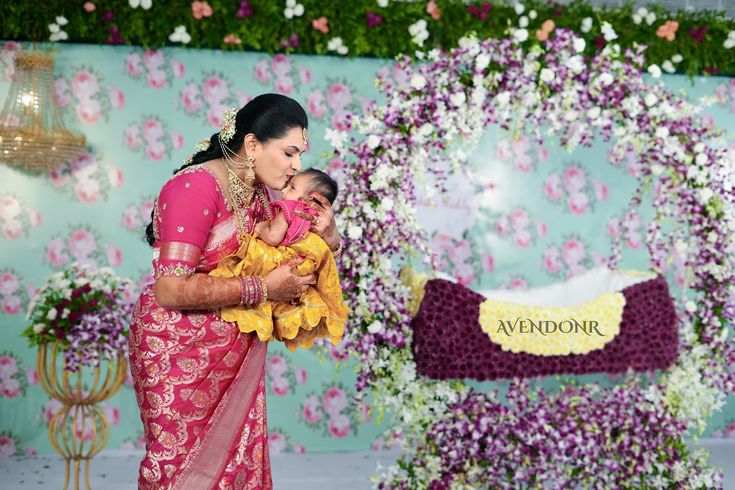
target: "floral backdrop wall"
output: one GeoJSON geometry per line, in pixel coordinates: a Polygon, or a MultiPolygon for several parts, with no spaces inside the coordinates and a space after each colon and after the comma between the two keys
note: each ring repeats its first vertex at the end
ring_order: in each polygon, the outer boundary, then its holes
{"type": "MultiPolygon", "coordinates": [[[[278,92],[294,97],[306,107],[310,117],[311,146],[304,159],[306,165],[325,169],[339,179],[344,163],[329,157],[330,141],[349,145],[350,117],[379,96],[371,81],[380,72],[404,84],[406,76],[389,60],[273,55],[170,48],[154,52],[132,47],[64,45],[56,55],[56,100],[68,124],[86,133],[88,152],[42,176],[31,177],[0,164],[0,403],[0,457],[50,451],[45,425],[58,407],[38,385],[34,353],[21,337],[28,301],[46,276],[73,261],[114,268],[119,274],[132,278],[139,288],[151,280],[151,253],[141,236],[158,190],[199,141],[217,131],[224,108],[241,105],[261,92],[278,92]]],[[[449,178],[447,195],[424,195],[418,215],[440,257],[441,272],[474,289],[527,288],[558,282],[604,262],[614,237],[623,237],[622,267],[647,269],[644,235],[650,207],[625,215],[640,163],[633,152],[618,166],[609,165],[605,143],[570,154],[557,146],[539,147],[528,137],[513,138],[491,126],[471,157],[472,177],[461,170],[449,178]]],[[[269,396],[268,405],[271,450],[300,452],[381,449],[399,442],[390,437],[390,416],[381,419],[369,405],[355,405],[353,364],[339,348],[326,347],[293,353],[272,343],[266,366],[269,396]]],[[[725,139],[735,166],[735,79],[711,77],[689,79],[682,75],[664,75],[665,84],[706,105],[707,122],[727,130],[725,139]]],[[[139,448],[142,443],[142,430],[130,378],[120,393],[103,405],[112,427],[109,448],[139,448]]],[[[705,436],[735,437],[735,400],[729,399],[726,408],[711,421],[705,436]]],[[[5,99],[16,53],[26,47],[9,41],[0,47],[0,97],[5,99]]],[[[666,274],[674,295],[684,281],[681,257],[673,255],[666,274]]],[[[477,383],[488,390],[504,383],[477,383]]]]}

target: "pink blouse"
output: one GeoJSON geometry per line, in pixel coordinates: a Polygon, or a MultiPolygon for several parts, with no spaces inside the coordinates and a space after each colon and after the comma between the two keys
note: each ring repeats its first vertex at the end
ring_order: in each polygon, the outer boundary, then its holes
{"type": "Polygon", "coordinates": [[[283,240],[281,241],[280,246],[288,246],[304,238],[309,230],[311,225],[310,221],[298,215],[293,211],[302,211],[313,216],[317,216],[318,212],[300,201],[294,200],[278,200],[270,203],[273,217],[278,211],[282,212],[289,226],[283,240]]]}
{"type": "MultiPolygon", "coordinates": [[[[153,269],[155,278],[163,276],[186,276],[198,272],[208,272],[216,267],[220,259],[239,249],[239,239],[234,213],[216,178],[210,169],[203,164],[188,167],[174,175],[162,188],[154,208],[154,233],[156,240],[153,246],[153,269]]],[[[267,218],[266,208],[256,196],[248,210],[244,209],[246,233],[252,233],[254,224],[267,218]]],[[[270,202],[270,193],[266,187],[260,187],[270,202]]]]}

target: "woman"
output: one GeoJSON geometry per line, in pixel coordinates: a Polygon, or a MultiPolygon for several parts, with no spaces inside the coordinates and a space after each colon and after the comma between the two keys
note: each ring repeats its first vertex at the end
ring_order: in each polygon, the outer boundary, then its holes
{"type": "MultiPolygon", "coordinates": [[[[140,466],[139,489],[272,489],[268,449],[264,369],[267,347],[255,334],[242,334],[234,323],[223,322],[218,313],[220,307],[242,304],[255,304],[265,300],[292,301],[316,281],[313,275],[298,277],[292,269],[304,259],[294,261],[258,278],[218,278],[207,275],[222,258],[238,249],[240,236],[252,232],[256,223],[270,218],[271,190],[280,190],[301,167],[300,157],[306,146],[307,115],[297,102],[279,94],[263,94],[239,110],[226,113],[221,131],[162,187],[146,232],[149,244],[153,246],[155,283],[143,290],[134,310],[129,337],[131,370],[146,437],[146,454],[140,466]]],[[[323,237],[332,250],[339,249],[339,238],[328,201],[315,195],[324,207],[314,206],[319,215],[312,219],[313,231],[323,237]]]]}

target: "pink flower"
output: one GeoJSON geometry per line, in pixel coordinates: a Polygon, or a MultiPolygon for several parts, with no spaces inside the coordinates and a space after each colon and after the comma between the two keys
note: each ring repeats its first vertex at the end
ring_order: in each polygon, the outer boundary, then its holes
{"type": "Polygon", "coordinates": [[[335,111],[343,111],[352,101],[352,96],[349,87],[341,83],[338,82],[331,85],[327,90],[327,105],[335,111]]]}
{"type": "Polygon", "coordinates": [[[110,267],[115,267],[119,266],[122,262],[122,251],[114,245],[110,244],[105,244],[107,260],[110,267]]]}
{"type": "Polygon", "coordinates": [[[514,277],[516,278],[512,278],[511,283],[510,281],[509,289],[516,290],[523,290],[528,288],[528,285],[525,279],[521,277],[514,277]]]}
{"type": "Polygon", "coordinates": [[[181,149],[184,145],[184,139],[182,134],[177,131],[171,131],[170,134],[170,138],[172,146],[175,149],[181,149]]]}
{"type": "Polygon", "coordinates": [[[81,202],[90,203],[96,202],[100,196],[100,185],[98,181],[93,179],[80,179],[75,186],[75,192],[78,198],[81,202]]]}
{"type": "Polygon", "coordinates": [[[124,175],[120,169],[113,165],[107,165],[107,174],[108,180],[112,188],[121,188],[123,184],[124,179],[124,175]]]}
{"type": "Polygon", "coordinates": [[[380,451],[383,449],[384,445],[384,439],[381,437],[377,437],[373,442],[371,445],[371,450],[374,451],[380,451]]]}
{"type": "Polygon", "coordinates": [[[165,62],[165,55],[163,50],[146,50],[143,55],[143,65],[150,71],[154,71],[160,69],[165,62]]]}
{"type": "Polygon", "coordinates": [[[61,238],[56,238],[51,241],[47,246],[46,253],[48,259],[52,267],[59,267],[69,262],[69,258],[66,252],[66,246],[64,242],[61,238]]]}
{"type": "Polygon", "coordinates": [[[147,199],[141,204],[140,209],[140,215],[145,218],[149,218],[151,215],[151,210],[152,212],[154,206],[154,202],[153,199],[147,199]]]}
{"type": "Polygon", "coordinates": [[[29,367],[25,369],[27,381],[29,385],[34,386],[38,384],[39,380],[39,376],[37,372],[34,368],[30,367],[29,367]]]}
{"type": "Polygon", "coordinates": [[[483,271],[488,272],[493,272],[495,264],[494,256],[490,254],[485,253],[481,255],[481,262],[483,267],[483,271]]]}
{"type": "Polygon", "coordinates": [[[202,84],[203,99],[211,106],[218,105],[229,95],[229,89],[225,81],[218,76],[214,75],[206,79],[202,84]]]}
{"type": "Polygon", "coordinates": [[[115,109],[120,109],[124,108],[125,104],[125,94],[119,89],[111,85],[108,89],[108,95],[110,102],[111,107],[115,109]]]}
{"type": "Polygon", "coordinates": [[[574,193],[580,191],[586,184],[586,178],[583,172],[580,168],[575,166],[571,166],[564,171],[563,178],[564,185],[566,189],[569,193],[574,193]]]}
{"type": "Polygon", "coordinates": [[[547,225],[543,222],[537,219],[536,224],[536,228],[537,234],[541,237],[543,237],[547,235],[548,230],[547,225]]]}
{"type": "Polygon", "coordinates": [[[9,379],[18,372],[17,364],[14,358],[5,354],[4,356],[0,356],[0,379],[4,380],[9,379]]]}
{"type": "Polygon", "coordinates": [[[602,266],[607,264],[607,258],[601,254],[597,252],[593,252],[589,255],[591,255],[593,262],[594,266],[602,266]]]}
{"type": "Polygon", "coordinates": [[[562,247],[562,256],[565,263],[570,266],[578,264],[586,255],[583,244],[575,239],[569,239],[562,247]]]}
{"type": "Polygon", "coordinates": [[[351,124],[349,118],[351,115],[351,113],[345,111],[339,110],[333,114],[332,119],[332,124],[333,128],[337,130],[342,132],[346,132],[351,130],[351,124]]]}
{"type": "Polygon", "coordinates": [[[7,221],[3,224],[3,232],[4,236],[10,239],[18,239],[24,236],[24,230],[22,222],[16,219],[11,220],[7,221]]]}
{"type": "Polygon", "coordinates": [[[111,426],[115,426],[119,424],[121,419],[120,414],[119,408],[111,405],[107,405],[104,409],[104,413],[108,421],[111,426]]]}
{"type": "Polygon", "coordinates": [[[273,378],[280,377],[284,375],[288,370],[288,365],[286,360],[283,356],[279,355],[273,355],[267,360],[266,365],[266,371],[268,375],[273,378]]]}
{"type": "Polygon", "coordinates": [[[289,76],[286,76],[277,78],[275,84],[276,90],[282,94],[287,95],[291,93],[294,88],[293,83],[293,79],[289,76]]]}
{"type": "Polygon", "coordinates": [[[144,121],[141,126],[143,138],[148,142],[156,141],[164,135],[164,129],[160,121],[156,117],[151,117],[144,121]]]}
{"type": "Polygon", "coordinates": [[[305,399],[302,408],[302,413],[305,420],[308,424],[314,424],[318,422],[322,419],[323,415],[319,405],[319,401],[316,395],[311,395],[305,399]]]}
{"type": "Polygon", "coordinates": [[[515,232],[513,239],[514,244],[521,248],[525,248],[529,247],[532,241],[532,237],[530,232],[526,229],[522,229],[524,230],[519,230],[515,232]]]}
{"type": "Polygon", "coordinates": [[[339,346],[334,346],[330,343],[326,343],[329,350],[330,356],[335,362],[341,362],[345,361],[349,359],[349,353],[344,349],[339,346]]]}
{"type": "Polygon", "coordinates": [[[77,439],[85,442],[93,440],[95,432],[95,428],[93,420],[89,417],[80,418],[78,416],[75,420],[74,432],[77,439]]]}
{"type": "Polygon", "coordinates": [[[553,173],[545,180],[544,187],[547,198],[552,201],[556,201],[563,196],[563,192],[561,189],[561,180],[558,174],[553,173]]]}
{"type": "Polygon", "coordinates": [[[568,208],[573,214],[577,215],[581,215],[586,213],[588,209],[588,198],[586,194],[574,192],[568,196],[567,203],[568,208]]]}
{"type": "Polygon", "coordinates": [[[560,261],[560,256],[559,251],[557,247],[552,245],[546,251],[543,256],[544,265],[546,269],[549,273],[554,274],[558,272],[562,269],[562,265],[560,261]]]}
{"type": "Polygon", "coordinates": [[[328,21],[327,17],[323,16],[319,18],[312,20],[312,27],[316,30],[322,32],[323,34],[327,34],[329,32],[328,21]]]}
{"type": "Polygon", "coordinates": [[[2,394],[5,398],[12,399],[16,397],[20,392],[20,383],[15,379],[12,378],[8,379],[4,379],[0,388],[2,394]]]}
{"type": "Polygon", "coordinates": [[[136,52],[127,57],[126,64],[126,68],[129,75],[136,78],[143,73],[143,68],[141,64],[141,57],[139,53],[136,52]]]}
{"type": "Polygon", "coordinates": [[[217,105],[212,107],[207,111],[208,116],[208,120],[211,125],[217,127],[217,128],[221,127],[222,121],[222,117],[224,113],[227,108],[223,105],[217,105]]]}
{"type": "Polygon", "coordinates": [[[347,394],[341,389],[337,387],[329,387],[324,393],[322,402],[323,402],[324,411],[328,414],[333,416],[339,413],[348,406],[347,394]]]}
{"type": "Polygon", "coordinates": [[[92,99],[85,99],[80,101],[76,108],[77,115],[81,121],[87,124],[95,124],[101,115],[101,107],[99,101],[92,99]]]}
{"type": "Polygon", "coordinates": [[[186,71],[185,69],[185,65],[179,61],[177,60],[172,60],[171,62],[171,66],[173,74],[175,78],[180,78],[184,76],[186,71]]]}
{"type": "Polygon", "coordinates": [[[462,263],[469,259],[472,255],[472,250],[470,245],[467,240],[460,240],[453,245],[455,246],[447,248],[449,260],[456,264],[462,263]]]}
{"type": "Polygon", "coordinates": [[[518,138],[513,140],[511,144],[512,151],[515,156],[515,162],[514,164],[517,169],[522,172],[529,172],[532,168],[532,161],[530,157],[527,153],[530,146],[528,138],[524,136],[518,138]]]}
{"type": "Polygon", "coordinates": [[[97,249],[96,239],[90,232],[84,229],[78,229],[71,234],[69,238],[69,249],[73,257],[78,260],[86,258],[97,249]]]}
{"type": "Polygon", "coordinates": [[[626,239],[626,245],[631,249],[639,249],[643,242],[642,236],[637,232],[634,231],[627,234],[626,239]]]}
{"type": "Polygon", "coordinates": [[[25,451],[25,455],[27,458],[39,456],[36,450],[30,447],[26,447],[25,451]]]}
{"type": "Polygon", "coordinates": [[[235,92],[238,99],[238,103],[240,107],[246,105],[249,101],[253,99],[253,97],[245,92],[239,90],[235,92]]]}
{"type": "Polygon", "coordinates": [[[537,149],[537,156],[539,160],[539,161],[544,162],[548,160],[548,150],[547,148],[543,146],[539,146],[537,149]]]}
{"type": "Polygon", "coordinates": [[[290,61],[286,55],[282,54],[277,54],[272,58],[271,63],[271,67],[274,75],[278,78],[282,78],[289,74],[292,69],[292,65],[290,61]]]}
{"type": "Polygon", "coordinates": [[[72,92],[77,99],[81,100],[88,99],[95,95],[99,90],[99,86],[97,78],[95,75],[86,70],[80,70],[72,79],[71,86],[72,92]]]}
{"type": "Polygon", "coordinates": [[[52,398],[45,406],[43,415],[46,422],[50,422],[53,417],[63,406],[61,402],[52,398]]]}
{"type": "Polygon", "coordinates": [[[290,385],[288,379],[284,377],[274,377],[271,381],[271,391],[277,396],[284,396],[289,393],[290,385]]]}
{"type": "Polygon", "coordinates": [[[16,454],[17,448],[15,442],[11,437],[5,436],[0,436],[0,458],[10,457],[16,454]]]}
{"type": "Polygon", "coordinates": [[[255,69],[255,76],[258,81],[262,83],[265,83],[269,81],[272,75],[271,74],[268,61],[266,60],[262,60],[256,64],[255,69]]]}
{"type": "Polygon", "coordinates": [[[511,148],[511,144],[510,140],[505,139],[501,139],[496,146],[496,157],[501,161],[507,161],[511,159],[513,155],[512,149],[511,148]]]}
{"type": "Polygon", "coordinates": [[[306,453],[306,449],[302,444],[298,443],[292,443],[292,446],[293,452],[298,454],[302,454],[306,453]]]}
{"type": "Polygon", "coordinates": [[[284,451],[287,446],[287,442],[284,436],[279,432],[271,431],[268,436],[269,450],[271,454],[278,454],[284,451]]]}
{"type": "Polygon", "coordinates": [[[151,141],[146,147],[146,154],[150,159],[155,160],[161,160],[165,157],[166,153],[166,148],[164,144],[159,141],[151,141]]]}
{"type": "Polygon", "coordinates": [[[19,201],[15,197],[11,196],[7,196],[0,201],[0,217],[4,220],[8,220],[16,218],[21,212],[21,206],[19,201]]]}
{"type": "Polygon", "coordinates": [[[578,275],[586,271],[586,267],[584,265],[577,263],[570,265],[568,270],[567,271],[567,278],[570,278],[578,275]]]}
{"type": "Polygon", "coordinates": [[[533,167],[532,162],[530,156],[524,154],[516,157],[514,164],[515,168],[519,171],[525,173],[531,171],[533,167]]]}
{"type": "Polygon", "coordinates": [[[4,313],[10,315],[14,315],[18,313],[21,309],[21,301],[19,297],[14,295],[10,295],[4,297],[2,301],[2,309],[4,313]]]}
{"type": "Polygon", "coordinates": [[[507,237],[510,233],[510,224],[508,216],[503,215],[496,220],[495,227],[496,231],[500,237],[507,237]]]}
{"type": "Polygon", "coordinates": [[[205,1],[195,1],[191,3],[192,10],[192,14],[196,20],[200,20],[204,17],[209,17],[213,15],[213,10],[211,6],[205,1]]]}
{"type": "Polygon", "coordinates": [[[240,38],[235,35],[231,33],[227,35],[226,35],[223,40],[225,44],[233,44],[240,45],[242,42],[240,38]]]}
{"type": "Polygon", "coordinates": [[[454,270],[454,276],[458,283],[464,286],[469,286],[474,280],[474,272],[472,268],[469,264],[464,263],[460,263],[455,265],[454,270]]]}
{"type": "Polygon", "coordinates": [[[593,183],[597,200],[602,201],[607,200],[608,196],[608,186],[600,181],[594,181],[593,183]]]}
{"type": "Polygon", "coordinates": [[[60,78],[55,80],[54,84],[55,88],[55,97],[58,107],[65,107],[71,103],[72,98],[68,91],[69,89],[68,83],[64,79],[60,78]]]}
{"type": "Polygon", "coordinates": [[[359,409],[360,415],[360,420],[363,422],[367,422],[371,420],[372,414],[372,410],[370,405],[365,404],[361,404],[359,409]]]}
{"type": "Polygon", "coordinates": [[[135,149],[141,146],[142,142],[140,135],[140,130],[138,126],[132,123],[126,130],[124,134],[125,142],[130,149],[135,149]]]}
{"type": "Polygon", "coordinates": [[[299,66],[298,69],[299,74],[301,83],[304,84],[310,83],[311,79],[311,73],[309,69],[305,67],[299,66]]]}
{"type": "Polygon", "coordinates": [[[148,72],[146,79],[148,86],[155,89],[160,89],[166,87],[168,80],[165,71],[156,69],[148,72]]]}
{"type": "Polygon", "coordinates": [[[307,381],[307,372],[303,367],[299,366],[298,365],[295,369],[295,374],[297,383],[300,384],[305,384],[307,381]]]}
{"type": "Polygon", "coordinates": [[[328,431],[331,436],[337,438],[344,438],[349,434],[351,427],[349,418],[345,415],[341,414],[337,414],[329,419],[327,426],[328,431]]]}
{"type": "Polygon", "coordinates": [[[510,217],[511,223],[514,230],[520,230],[525,228],[529,225],[530,221],[528,214],[526,210],[522,208],[517,208],[511,212],[510,217]]]}
{"type": "Polygon", "coordinates": [[[618,218],[613,218],[608,222],[608,226],[607,228],[608,232],[612,238],[615,238],[619,236],[621,231],[620,228],[620,222],[618,218]]]}
{"type": "Polygon", "coordinates": [[[32,227],[37,227],[41,225],[42,223],[42,216],[40,212],[34,209],[29,209],[28,211],[28,215],[29,221],[32,227]]]}
{"type": "Polygon", "coordinates": [[[83,4],[83,7],[86,12],[90,13],[96,10],[96,7],[94,3],[88,1],[83,4]]]}
{"type": "Polygon", "coordinates": [[[12,294],[19,288],[20,284],[17,278],[13,273],[9,272],[4,273],[0,274],[0,295],[4,296],[12,294]]]}
{"type": "Polygon", "coordinates": [[[198,85],[194,83],[190,83],[190,84],[186,86],[182,92],[181,100],[185,110],[191,113],[196,112],[202,108],[203,104],[200,98],[200,89],[198,85]]]}

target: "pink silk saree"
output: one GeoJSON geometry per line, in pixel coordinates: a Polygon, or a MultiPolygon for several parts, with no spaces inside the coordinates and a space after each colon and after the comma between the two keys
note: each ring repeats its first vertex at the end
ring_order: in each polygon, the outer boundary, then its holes
{"type": "MultiPolygon", "coordinates": [[[[217,311],[181,311],[158,306],[152,284],[143,290],[134,310],[129,336],[130,364],[146,442],[146,454],[139,467],[139,489],[203,490],[208,489],[272,489],[266,415],[264,366],[268,344],[260,342],[256,334],[241,333],[235,324],[223,321],[217,311]]],[[[155,242],[153,266],[155,277],[176,275],[181,276],[213,270],[221,258],[237,250],[238,242],[234,216],[213,174],[203,165],[194,165],[178,173],[164,185],[156,203],[154,222],[155,242]]],[[[265,218],[265,209],[256,198],[247,213],[246,225],[250,232],[256,222],[265,218]]]]}

